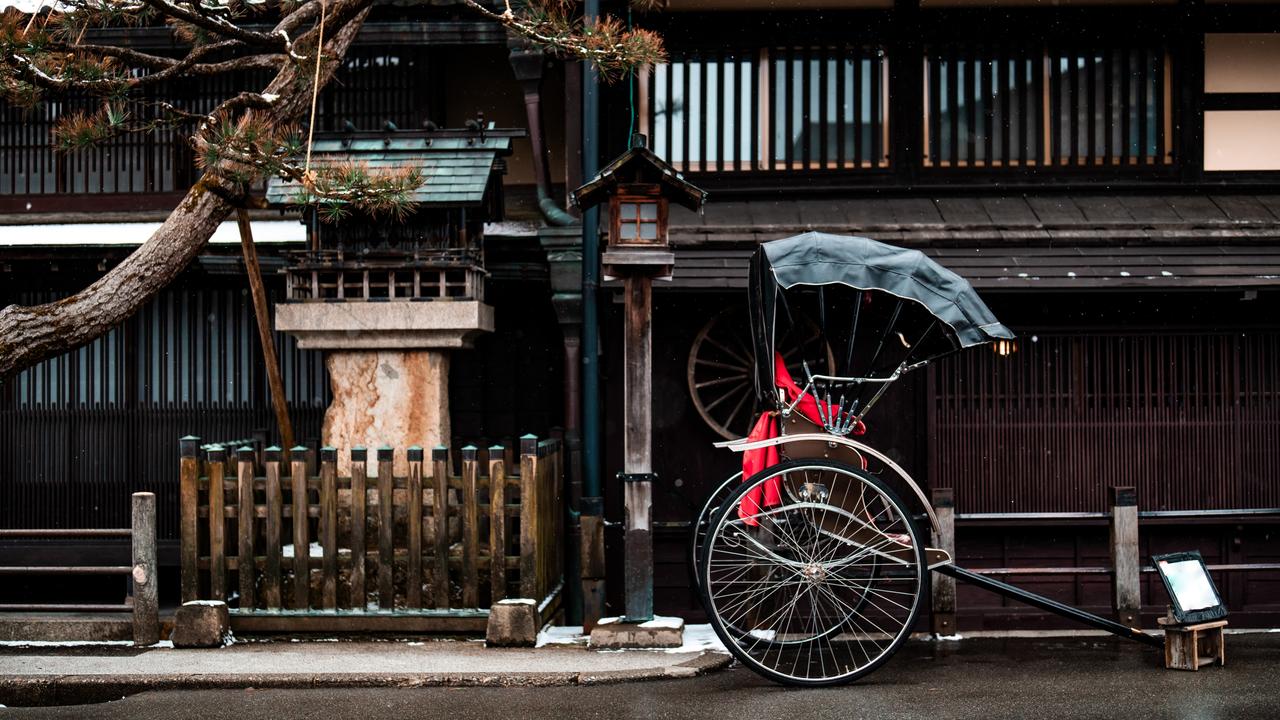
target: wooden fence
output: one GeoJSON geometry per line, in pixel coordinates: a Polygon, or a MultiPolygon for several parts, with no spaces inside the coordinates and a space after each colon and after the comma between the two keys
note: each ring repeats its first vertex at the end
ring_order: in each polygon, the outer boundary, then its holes
{"type": "Polygon", "coordinates": [[[407,448],[408,476],[393,475],[394,448],[377,448],[372,465],[366,448],[351,449],[350,477],[338,477],[337,450],[323,447],[315,471],[309,468],[306,448],[295,448],[288,460],[278,447],[258,453],[248,446],[231,453],[215,446],[202,453],[198,437],[181,440],[181,599],[226,599],[232,608],[233,628],[244,631],[456,632],[483,631],[490,604],[508,597],[532,598],[545,607],[558,602],[562,578],[562,454],[560,442],[530,436],[521,437],[518,457],[503,447],[462,447],[459,473],[454,475],[448,448],[438,446],[427,455],[421,447],[407,448]]]}

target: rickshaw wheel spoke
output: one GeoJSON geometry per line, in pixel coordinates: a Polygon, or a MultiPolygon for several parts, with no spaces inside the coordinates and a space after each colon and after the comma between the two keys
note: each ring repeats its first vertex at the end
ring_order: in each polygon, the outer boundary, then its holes
{"type": "Polygon", "coordinates": [[[697,560],[699,586],[713,626],[730,651],[744,664],[778,682],[799,685],[824,685],[850,681],[875,669],[892,655],[909,634],[923,600],[926,570],[922,543],[904,503],[876,477],[857,468],[828,460],[791,460],[765,470],[739,484],[726,483],[713,496],[695,528],[695,538],[701,537],[697,560]],[[782,504],[755,511],[752,525],[739,516],[739,502],[747,494],[772,482],[781,483],[782,504]],[[803,499],[798,489],[803,483],[819,484],[828,490],[824,499],[803,499]]]}

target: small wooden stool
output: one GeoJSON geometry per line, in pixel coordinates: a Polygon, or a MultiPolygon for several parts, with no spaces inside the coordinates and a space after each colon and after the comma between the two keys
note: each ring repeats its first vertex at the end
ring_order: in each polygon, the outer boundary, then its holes
{"type": "Polygon", "coordinates": [[[1221,666],[1225,666],[1225,648],[1223,630],[1229,623],[1225,620],[1213,621],[1189,625],[1177,625],[1169,617],[1161,617],[1157,621],[1165,630],[1165,669],[1176,669],[1196,671],[1203,665],[1216,663],[1221,666]]]}

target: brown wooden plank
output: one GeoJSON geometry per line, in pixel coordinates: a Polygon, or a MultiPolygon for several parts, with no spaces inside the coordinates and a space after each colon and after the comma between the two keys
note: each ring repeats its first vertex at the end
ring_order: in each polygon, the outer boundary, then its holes
{"type": "Polygon", "coordinates": [[[291,467],[292,533],[294,553],[293,557],[294,579],[293,608],[300,610],[309,608],[309,566],[310,544],[309,533],[306,447],[296,446],[291,451],[291,467]]]}
{"type": "Polygon", "coordinates": [[[255,513],[242,511],[254,508],[254,450],[250,447],[244,447],[237,450],[238,468],[238,507],[241,511],[237,517],[238,533],[237,545],[239,564],[237,572],[239,583],[240,607],[255,608],[254,543],[255,530],[254,525],[255,513]]]}
{"type": "Polygon", "coordinates": [[[537,519],[536,437],[531,434],[521,437],[520,512],[520,597],[536,599],[537,587],[537,537],[536,533],[537,519]]]}
{"type": "Polygon", "coordinates": [[[377,449],[378,473],[377,478],[378,500],[378,546],[379,550],[378,577],[379,608],[383,610],[394,609],[394,555],[393,540],[394,518],[394,449],[386,445],[377,449]]]}
{"type": "Polygon", "coordinates": [[[224,559],[225,512],[214,512],[225,506],[224,489],[225,457],[227,452],[219,446],[208,450],[207,474],[209,479],[209,519],[210,595],[208,599],[221,600],[226,599],[226,572],[224,559]]]}
{"type": "Polygon", "coordinates": [[[271,447],[264,451],[265,467],[265,554],[263,598],[265,607],[269,609],[278,609],[282,607],[281,588],[281,560],[282,556],[281,539],[283,507],[281,481],[281,448],[271,447]]]}
{"type": "Polygon", "coordinates": [[[503,445],[490,447],[489,477],[490,509],[490,536],[489,540],[490,568],[490,602],[495,603],[506,597],[506,572],[505,568],[506,548],[506,524],[505,501],[506,477],[503,445]]]}
{"type": "Polygon", "coordinates": [[[180,464],[180,594],[182,603],[198,599],[199,588],[197,563],[199,555],[198,543],[199,463],[198,455],[200,442],[198,437],[188,436],[181,439],[180,444],[181,457],[180,464]]]}
{"type": "Polygon", "coordinates": [[[357,446],[351,450],[351,512],[350,530],[351,552],[350,586],[350,605],[353,610],[364,610],[366,606],[365,556],[366,544],[365,536],[367,497],[366,489],[367,479],[367,449],[357,446]]]}
{"type": "Polygon", "coordinates": [[[411,609],[418,609],[422,607],[422,559],[423,495],[422,478],[424,454],[421,446],[411,446],[407,452],[408,465],[406,517],[408,554],[406,580],[406,605],[411,609]]]}
{"type": "Polygon", "coordinates": [[[320,453],[320,472],[321,488],[320,497],[321,541],[323,552],[321,606],[325,609],[334,611],[337,607],[337,582],[338,578],[337,547],[337,450],[331,447],[323,447],[320,453]]]}
{"type": "Polygon", "coordinates": [[[434,606],[438,609],[448,608],[450,604],[450,595],[448,561],[448,513],[449,449],[444,446],[436,446],[432,451],[433,477],[433,516],[435,529],[434,546],[433,588],[434,606]]]}
{"type": "Polygon", "coordinates": [[[478,583],[478,529],[477,482],[479,471],[479,464],[476,447],[469,445],[462,448],[462,474],[464,486],[462,493],[463,506],[462,585],[462,606],[470,608],[479,606],[478,583]]]}

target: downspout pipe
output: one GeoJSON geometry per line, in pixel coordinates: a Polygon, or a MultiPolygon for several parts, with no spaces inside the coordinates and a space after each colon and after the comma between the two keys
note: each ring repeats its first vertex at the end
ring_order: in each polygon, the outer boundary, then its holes
{"type": "Polygon", "coordinates": [[[545,57],[541,51],[515,45],[510,51],[509,60],[517,80],[522,88],[526,109],[529,134],[531,140],[538,208],[545,221],[551,226],[567,226],[576,224],[578,219],[564,210],[556,200],[552,197],[540,103],[542,74],[545,57]]]}
{"type": "MultiPolygon", "coordinates": [[[[603,507],[601,476],[601,412],[599,378],[599,323],[597,293],[599,285],[600,254],[598,226],[599,207],[583,212],[583,317],[582,336],[583,458],[584,484],[583,513],[603,516],[603,507]]],[[[583,62],[582,103],[582,172],[584,181],[591,181],[599,172],[599,97],[598,74],[591,62],[583,62]]],[[[589,24],[599,21],[600,0],[584,0],[584,19],[589,24]]]]}

